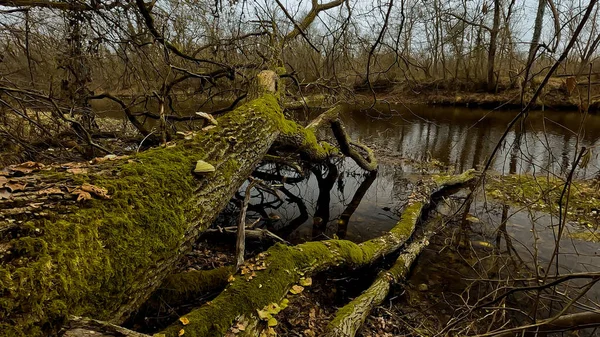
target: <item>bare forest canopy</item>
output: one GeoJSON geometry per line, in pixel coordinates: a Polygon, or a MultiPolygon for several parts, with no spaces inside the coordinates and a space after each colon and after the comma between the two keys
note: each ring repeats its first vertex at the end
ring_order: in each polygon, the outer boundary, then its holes
{"type": "Polygon", "coordinates": [[[595,106],[598,84],[597,48],[600,43],[598,8],[594,7],[586,18],[587,2],[548,0],[535,1],[497,0],[401,0],[379,1],[346,0],[318,1],[234,1],[228,0],[156,1],[0,0],[0,108],[2,144],[26,152],[24,159],[45,148],[72,148],[75,143],[94,148],[80,151],[88,155],[115,151],[100,145],[98,140],[115,129],[95,120],[97,111],[116,111],[128,122],[132,135],[146,138],[146,145],[169,140],[176,131],[185,131],[177,122],[204,119],[193,111],[214,111],[218,114],[230,110],[246,97],[249,82],[259,70],[280,67],[290,95],[303,104],[301,94],[320,93],[335,100],[360,92],[371,95],[396,89],[408,98],[422,92],[421,100],[453,103],[486,101],[489,97],[468,98],[470,92],[506,93],[490,101],[499,104],[509,100],[518,106],[527,100],[574,37],[574,44],[549,81],[548,88],[536,101],[536,105],[555,104],[573,108],[595,106]],[[450,91],[445,98],[433,98],[432,91],[450,91]],[[69,133],[71,142],[57,141],[56,136],[66,139],[69,133]]]}

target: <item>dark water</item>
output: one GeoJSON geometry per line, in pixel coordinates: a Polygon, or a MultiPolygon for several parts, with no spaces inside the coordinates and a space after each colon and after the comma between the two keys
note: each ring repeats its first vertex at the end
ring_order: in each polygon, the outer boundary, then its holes
{"type": "MultiPolygon", "coordinates": [[[[509,122],[519,112],[458,108],[421,107],[394,107],[395,111],[384,113],[374,110],[347,109],[342,118],[352,138],[374,146],[386,156],[381,159],[377,175],[369,175],[349,159],[339,159],[329,164],[313,167],[303,178],[291,169],[272,164],[258,168],[259,177],[280,186],[280,200],[265,192],[254,191],[252,210],[258,218],[268,219],[269,228],[294,242],[335,237],[363,241],[377,236],[389,229],[395,224],[414,182],[421,178],[421,170],[409,161],[397,160],[403,158],[425,161],[437,161],[450,166],[449,172],[461,172],[484,164],[509,122]]],[[[597,176],[600,169],[600,159],[594,149],[600,138],[600,116],[591,115],[586,117],[579,139],[573,130],[579,130],[583,115],[575,112],[532,112],[525,121],[509,133],[492,165],[494,171],[504,174],[513,173],[550,174],[565,176],[570,167],[576,147],[585,146],[593,150],[588,166],[576,169],[576,178],[591,178],[597,176]]]]}

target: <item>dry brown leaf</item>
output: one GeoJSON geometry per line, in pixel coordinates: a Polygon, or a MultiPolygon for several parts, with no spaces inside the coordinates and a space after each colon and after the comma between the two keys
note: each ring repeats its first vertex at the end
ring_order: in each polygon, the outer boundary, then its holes
{"type": "Polygon", "coordinates": [[[101,163],[107,161],[114,161],[116,160],[128,158],[130,156],[126,155],[119,156],[112,154],[110,154],[103,157],[97,157],[91,160],[90,163],[95,164],[101,163]]]}
{"type": "Polygon", "coordinates": [[[29,161],[30,162],[26,162],[16,165],[10,166],[9,169],[13,171],[20,172],[25,174],[30,173],[36,170],[38,170],[44,167],[44,165],[40,163],[29,161]]]}
{"type": "Polygon", "coordinates": [[[11,192],[14,192],[24,190],[24,189],[26,186],[27,185],[16,183],[17,182],[12,182],[8,181],[10,182],[4,184],[4,188],[5,187],[11,190],[11,192]]]}
{"type": "Polygon", "coordinates": [[[86,168],[82,168],[75,167],[67,169],[67,172],[74,174],[83,174],[88,172],[88,169],[86,168]]]}
{"type": "Polygon", "coordinates": [[[298,294],[301,293],[304,289],[305,288],[299,285],[295,285],[290,289],[290,293],[294,294],[298,294]]]}
{"type": "Polygon", "coordinates": [[[0,200],[4,199],[8,199],[10,198],[12,193],[5,188],[0,188],[0,200]]]}
{"type": "Polygon", "coordinates": [[[188,325],[190,321],[189,320],[187,317],[180,317],[179,320],[183,325],[188,325]]]}
{"type": "Polygon", "coordinates": [[[39,194],[43,195],[60,194],[64,194],[64,193],[60,188],[56,187],[51,187],[44,189],[37,192],[39,194]]]}
{"type": "Polygon", "coordinates": [[[79,188],[83,191],[88,192],[97,196],[104,199],[108,199],[112,198],[108,195],[108,190],[88,183],[85,183],[79,188]]]}
{"type": "Polygon", "coordinates": [[[93,198],[92,197],[91,194],[85,191],[83,191],[79,189],[73,191],[73,194],[77,195],[77,201],[89,200],[93,198]]]}
{"type": "Polygon", "coordinates": [[[4,184],[8,182],[8,179],[6,177],[2,176],[0,176],[0,187],[4,186],[4,184]]]}

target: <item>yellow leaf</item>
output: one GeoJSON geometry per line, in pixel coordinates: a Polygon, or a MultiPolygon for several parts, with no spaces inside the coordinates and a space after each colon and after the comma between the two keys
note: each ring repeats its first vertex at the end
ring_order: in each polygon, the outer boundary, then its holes
{"type": "Polygon", "coordinates": [[[235,277],[232,275],[230,275],[227,281],[230,283],[234,281],[235,281],[235,277]]]}
{"type": "Polygon", "coordinates": [[[304,289],[304,287],[298,285],[294,285],[290,290],[290,293],[294,294],[298,294],[302,292],[304,289]]]}
{"type": "Polygon", "coordinates": [[[184,329],[182,329],[178,332],[178,336],[181,336],[185,334],[185,333],[184,329]]]}
{"type": "Polygon", "coordinates": [[[278,323],[276,319],[272,317],[268,320],[267,325],[270,327],[276,326],[278,323]]]}
{"type": "Polygon", "coordinates": [[[265,309],[268,313],[272,314],[276,314],[280,312],[278,311],[282,311],[281,310],[278,304],[276,303],[271,303],[265,307],[265,309]]]}
{"type": "Polygon", "coordinates": [[[312,284],[312,279],[309,277],[305,278],[301,278],[299,283],[300,283],[301,286],[311,286],[312,284]]]}
{"type": "Polygon", "coordinates": [[[81,190],[86,192],[91,193],[101,198],[105,199],[109,199],[111,198],[108,194],[108,190],[88,183],[85,183],[80,186],[81,190]]]}
{"type": "Polygon", "coordinates": [[[186,317],[180,317],[180,319],[179,319],[182,324],[184,325],[188,325],[189,323],[189,319],[186,317]]]}
{"type": "Polygon", "coordinates": [[[258,315],[261,320],[269,320],[267,319],[271,318],[271,314],[268,311],[264,310],[257,310],[258,315]]]}

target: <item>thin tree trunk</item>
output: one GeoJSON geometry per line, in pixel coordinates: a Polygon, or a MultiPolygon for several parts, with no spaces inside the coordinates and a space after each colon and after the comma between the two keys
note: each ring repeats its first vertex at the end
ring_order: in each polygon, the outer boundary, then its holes
{"type": "Polygon", "coordinates": [[[495,91],[496,87],[495,60],[496,59],[497,41],[500,26],[500,17],[501,11],[500,0],[494,0],[494,11],[493,26],[490,33],[490,44],[488,53],[487,76],[487,88],[489,92],[495,91]]]}

